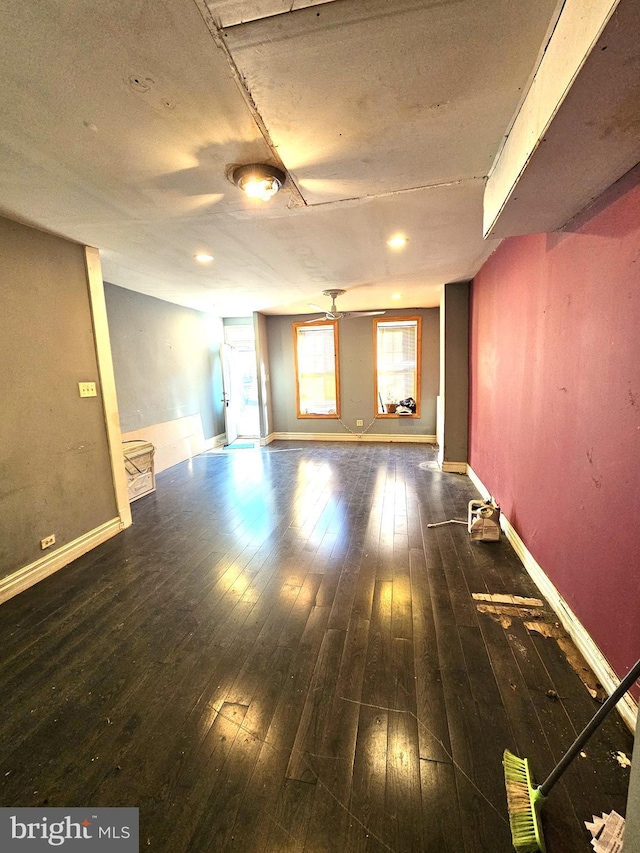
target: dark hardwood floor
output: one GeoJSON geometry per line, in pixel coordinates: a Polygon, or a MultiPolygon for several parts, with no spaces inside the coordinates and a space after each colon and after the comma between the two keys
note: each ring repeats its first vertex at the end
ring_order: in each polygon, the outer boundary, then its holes
{"type": "MultiPolygon", "coordinates": [[[[478,496],[467,477],[437,471],[433,448],[425,445],[277,443],[263,449],[204,454],[159,475],[157,492],[134,503],[132,528],[0,607],[1,696],[0,806],[139,806],[142,850],[338,853],[511,851],[501,759],[505,747],[529,759],[540,782],[597,707],[557,642],[524,623],[556,623],[546,604],[532,613],[518,604],[493,612],[471,596],[477,593],[540,597],[507,542],[474,544],[461,524],[427,529],[427,523],[466,517],[467,501],[478,496]]],[[[631,754],[632,737],[614,712],[544,804],[545,834],[549,853],[576,853],[590,849],[583,821],[613,808],[625,814],[628,773],[614,758],[618,750],[631,754]]]]}

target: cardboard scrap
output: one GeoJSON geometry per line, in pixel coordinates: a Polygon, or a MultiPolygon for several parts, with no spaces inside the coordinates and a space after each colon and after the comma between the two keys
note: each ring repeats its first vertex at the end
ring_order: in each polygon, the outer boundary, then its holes
{"type": "Polygon", "coordinates": [[[625,819],[616,812],[613,811],[608,814],[602,813],[602,817],[592,816],[592,822],[585,821],[585,825],[592,835],[591,845],[596,853],[620,853],[623,849],[623,837],[624,833],[625,819]]]}

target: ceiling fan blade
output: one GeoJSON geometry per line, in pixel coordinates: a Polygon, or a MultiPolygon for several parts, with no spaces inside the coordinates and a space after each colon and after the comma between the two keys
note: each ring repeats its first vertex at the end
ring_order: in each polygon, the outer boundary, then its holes
{"type": "Polygon", "coordinates": [[[305,321],[302,322],[308,324],[314,323],[323,322],[326,320],[326,319],[325,315],[318,317],[305,321]]]}
{"type": "Polygon", "coordinates": [[[367,316],[382,315],[386,313],[383,309],[378,311],[348,312],[342,316],[351,317],[360,317],[367,316]]]}
{"type": "Polygon", "coordinates": [[[323,313],[325,313],[325,309],[318,305],[314,303],[308,303],[309,307],[315,308],[317,310],[323,313]]]}

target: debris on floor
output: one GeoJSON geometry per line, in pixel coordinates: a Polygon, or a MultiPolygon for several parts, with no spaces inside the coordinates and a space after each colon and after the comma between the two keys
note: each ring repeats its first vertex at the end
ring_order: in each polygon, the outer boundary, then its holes
{"type": "Polygon", "coordinates": [[[472,593],[478,612],[488,615],[506,629],[511,626],[513,619],[521,619],[528,632],[539,634],[544,637],[554,639],[563,652],[567,660],[584,684],[593,699],[601,703],[606,699],[606,692],[580,653],[572,640],[559,622],[550,620],[554,617],[545,607],[545,603],[541,599],[508,594],[472,593]]]}
{"type": "Polygon", "coordinates": [[[531,632],[535,632],[545,637],[555,639],[567,660],[584,684],[593,699],[601,703],[606,699],[606,693],[603,687],[587,664],[570,637],[558,623],[551,624],[540,621],[524,622],[526,628],[531,632]]]}
{"type": "Polygon", "coordinates": [[[473,600],[491,602],[495,604],[503,604],[520,605],[530,607],[543,607],[545,603],[541,600],[536,598],[531,598],[508,594],[472,593],[473,600]]]}
{"type": "Polygon", "coordinates": [[[478,612],[488,614],[505,629],[511,626],[513,618],[537,620],[545,618],[543,611],[544,604],[542,600],[535,598],[530,598],[509,594],[474,593],[471,595],[475,601],[478,612]]]}
{"type": "Polygon", "coordinates": [[[602,817],[593,816],[593,822],[584,821],[586,828],[590,831],[592,836],[591,845],[596,853],[620,853],[623,849],[623,839],[625,820],[617,812],[613,811],[608,814],[602,813],[602,817]]]}
{"type": "Polygon", "coordinates": [[[480,603],[476,605],[478,612],[491,615],[502,616],[513,618],[524,618],[533,620],[538,619],[544,619],[544,615],[541,611],[534,608],[529,608],[515,607],[511,605],[507,605],[480,603]]]}
{"type": "Polygon", "coordinates": [[[628,756],[624,753],[620,751],[616,752],[618,753],[613,753],[620,766],[624,768],[631,768],[631,761],[628,756]]]}

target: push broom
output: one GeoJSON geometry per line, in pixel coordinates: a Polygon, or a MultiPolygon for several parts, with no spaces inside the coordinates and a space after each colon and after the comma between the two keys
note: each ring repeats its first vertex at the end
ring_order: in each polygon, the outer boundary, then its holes
{"type": "Polygon", "coordinates": [[[527,759],[521,759],[505,749],[503,759],[509,816],[513,845],[517,853],[546,853],[541,823],[541,809],[549,792],[584,745],[607,715],[640,675],[640,661],[639,659],[582,731],[543,783],[539,787],[534,787],[527,759]]]}

